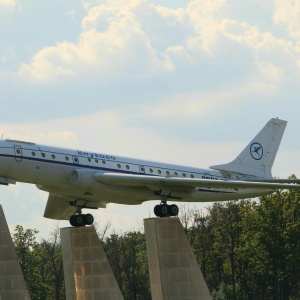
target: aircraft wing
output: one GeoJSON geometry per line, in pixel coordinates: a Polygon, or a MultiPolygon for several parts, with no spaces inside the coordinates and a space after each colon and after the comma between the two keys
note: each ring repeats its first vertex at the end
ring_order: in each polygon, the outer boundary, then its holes
{"type": "Polygon", "coordinates": [[[157,186],[161,188],[177,188],[181,187],[190,188],[202,187],[209,188],[217,188],[221,189],[228,188],[251,189],[249,188],[262,189],[269,189],[273,190],[282,189],[300,189],[300,184],[290,184],[267,182],[244,181],[222,180],[213,180],[193,178],[171,177],[154,176],[144,175],[121,174],[119,173],[94,173],[94,178],[99,182],[106,184],[118,186],[157,186]]]}
{"type": "Polygon", "coordinates": [[[57,194],[49,193],[49,195],[47,203],[44,214],[44,217],[47,218],[61,220],[68,220],[71,215],[75,213],[75,208],[68,203],[73,200],[73,199],[69,197],[63,196],[57,194]]]}

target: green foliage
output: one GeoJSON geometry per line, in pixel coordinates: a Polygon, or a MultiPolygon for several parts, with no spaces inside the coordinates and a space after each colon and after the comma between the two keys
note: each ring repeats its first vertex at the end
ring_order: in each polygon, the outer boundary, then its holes
{"type": "MultiPolygon", "coordinates": [[[[13,239],[20,262],[24,277],[32,300],[50,300],[54,299],[58,300],[65,299],[62,256],[59,230],[55,229],[48,240],[42,240],[39,244],[36,240],[36,235],[38,231],[34,229],[25,229],[18,224],[13,235],[13,239]]],[[[102,242],[116,278],[125,299],[132,300],[151,300],[145,237],[142,232],[129,232],[122,235],[112,234],[102,242]]]]}
{"type": "Polygon", "coordinates": [[[32,300],[50,300],[54,299],[58,300],[65,299],[62,260],[60,238],[58,228],[53,232],[51,240],[44,240],[40,243],[36,243],[36,235],[38,231],[34,229],[28,229],[24,230],[23,226],[17,225],[15,229],[15,233],[13,235],[13,240],[27,286],[32,300]]]}
{"type": "Polygon", "coordinates": [[[13,241],[16,247],[16,251],[19,258],[20,263],[22,271],[30,293],[31,299],[40,299],[41,294],[40,294],[43,284],[40,279],[39,272],[38,263],[40,260],[40,250],[36,241],[36,235],[38,231],[34,229],[28,229],[24,230],[23,226],[17,225],[15,229],[15,233],[13,235],[13,241]]]}
{"type": "Polygon", "coordinates": [[[148,267],[146,248],[146,243],[144,234],[140,232],[128,232],[122,235],[113,234],[104,241],[104,247],[107,256],[124,298],[130,300],[144,300],[151,299],[150,290],[148,267]]]}
{"type": "Polygon", "coordinates": [[[215,299],[276,299],[280,300],[293,299],[300,299],[300,280],[298,275],[300,271],[300,195],[299,191],[289,190],[262,197],[258,203],[251,200],[236,201],[223,203],[216,203],[209,209],[209,213],[204,217],[198,212],[194,211],[194,218],[198,221],[187,230],[198,261],[208,285],[215,299]]]}
{"type": "MultiPolygon", "coordinates": [[[[222,282],[219,287],[218,290],[213,290],[212,293],[212,298],[215,300],[229,300],[233,299],[233,289],[232,285],[226,284],[223,282],[222,282]]],[[[237,285],[235,285],[235,290],[239,295],[239,286],[237,285]]]]}

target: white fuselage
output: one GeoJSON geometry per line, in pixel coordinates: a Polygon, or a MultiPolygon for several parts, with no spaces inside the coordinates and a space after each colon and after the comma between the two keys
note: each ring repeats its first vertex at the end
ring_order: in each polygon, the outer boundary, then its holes
{"type": "MultiPolygon", "coordinates": [[[[51,147],[30,143],[11,140],[0,140],[0,182],[5,184],[8,180],[36,184],[38,188],[49,192],[80,199],[87,199],[95,203],[95,207],[105,207],[106,203],[135,204],[139,204],[145,201],[160,199],[160,196],[154,188],[150,186],[144,187],[132,187],[107,185],[96,181],[92,175],[96,172],[110,172],[138,175],[197,178],[216,180],[225,180],[229,178],[223,176],[221,172],[208,169],[201,169],[134,159],[78,150],[73,150],[51,147]],[[72,183],[70,179],[70,173],[75,170],[83,170],[83,174],[76,184],[72,183]]],[[[173,191],[173,198],[169,200],[192,202],[204,202],[230,200],[254,197],[272,192],[272,190],[252,189],[233,189],[195,188],[192,192],[183,190],[173,191]]]]}

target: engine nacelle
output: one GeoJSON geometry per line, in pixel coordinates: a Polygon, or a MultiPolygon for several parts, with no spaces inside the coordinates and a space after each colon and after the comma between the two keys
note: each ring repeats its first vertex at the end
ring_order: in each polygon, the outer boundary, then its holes
{"type": "Polygon", "coordinates": [[[95,184],[99,184],[98,183],[93,177],[95,172],[93,171],[78,169],[74,169],[68,174],[70,182],[75,185],[82,186],[80,187],[92,188],[95,184]]]}

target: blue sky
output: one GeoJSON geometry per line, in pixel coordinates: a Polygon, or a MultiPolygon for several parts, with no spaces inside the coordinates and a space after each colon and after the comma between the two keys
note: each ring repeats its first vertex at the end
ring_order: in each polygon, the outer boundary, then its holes
{"type": "MultiPolygon", "coordinates": [[[[0,131],[4,138],[16,138],[49,145],[75,148],[200,167],[223,163],[233,159],[272,116],[288,120],[288,126],[274,165],[273,175],[284,178],[293,173],[300,176],[299,102],[300,62],[300,1],[276,0],[259,1],[205,0],[178,1],[108,0],[100,1],[52,0],[38,1],[0,0],[0,117],[0,131]]],[[[17,224],[40,230],[42,235],[47,235],[57,223],[42,218],[47,195],[33,186],[18,184],[9,188],[1,187],[1,200],[11,229],[17,224]]],[[[100,224],[110,219],[116,230],[130,230],[138,227],[143,217],[153,216],[152,209],[153,203],[146,203],[140,206],[129,207],[110,204],[106,210],[100,209],[94,215],[100,224]]],[[[200,208],[211,204],[200,204],[200,208]]],[[[60,227],[68,223],[61,222],[60,227]]]]}

